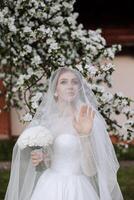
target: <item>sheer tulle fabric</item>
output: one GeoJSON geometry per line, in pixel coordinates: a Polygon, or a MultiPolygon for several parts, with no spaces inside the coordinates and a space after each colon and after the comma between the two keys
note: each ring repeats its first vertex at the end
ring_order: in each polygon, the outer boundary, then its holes
{"type": "MultiPolygon", "coordinates": [[[[96,196],[93,200],[123,200],[123,198],[117,180],[117,172],[119,168],[119,164],[112,144],[106,129],[106,124],[104,119],[98,111],[96,101],[94,96],[87,82],[77,70],[65,68],[60,68],[54,72],[49,80],[49,85],[47,93],[44,94],[42,101],[33,119],[26,129],[40,125],[48,128],[55,139],[62,134],[73,134],[78,137],[81,151],[80,153],[81,163],[81,167],[83,174],[86,178],[82,179],[85,185],[89,178],[89,182],[92,186],[96,196]],[[59,78],[60,74],[70,70],[75,75],[79,81],[79,89],[75,98],[73,102],[66,102],[66,106],[61,111],[54,96],[58,78],[59,78]],[[67,120],[68,116],[71,119],[68,112],[68,107],[70,104],[75,107],[75,111],[76,117],[80,110],[80,106],[84,104],[89,105],[95,112],[95,116],[92,131],[88,135],[84,135],[80,136],[76,131],[73,126],[71,122],[67,124],[67,120]]],[[[31,196],[35,190],[35,185],[40,184],[38,181],[40,176],[44,173],[44,168],[41,172],[37,172],[32,164],[30,156],[30,149],[28,148],[20,151],[17,142],[14,147],[13,154],[10,179],[6,193],[5,200],[30,200],[31,196]]],[[[45,182],[45,176],[50,173],[51,162],[53,155],[53,147],[48,147],[49,156],[48,157],[48,162],[45,166],[46,172],[43,179],[45,182]]],[[[71,175],[69,182],[73,185],[73,178],[71,175]]],[[[78,178],[77,183],[80,186],[79,191],[82,186],[78,178]]],[[[53,185],[51,189],[55,190],[54,187],[55,182],[53,179],[53,185]]],[[[56,180],[59,181],[61,177],[56,177],[56,180]]],[[[70,200],[75,200],[70,197],[70,200]]],[[[82,200],[86,200],[86,198],[82,200]]]]}

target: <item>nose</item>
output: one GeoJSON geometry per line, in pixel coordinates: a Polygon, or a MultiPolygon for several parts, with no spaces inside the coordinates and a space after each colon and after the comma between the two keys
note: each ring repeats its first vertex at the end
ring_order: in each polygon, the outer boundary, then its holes
{"type": "Polygon", "coordinates": [[[68,88],[69,90],[73,90],[73,85],[70,81],[70,83],[68,83],[68,88]]]}

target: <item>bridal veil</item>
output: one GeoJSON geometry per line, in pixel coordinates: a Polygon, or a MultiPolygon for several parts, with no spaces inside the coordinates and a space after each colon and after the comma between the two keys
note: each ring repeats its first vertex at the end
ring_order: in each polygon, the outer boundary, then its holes
{"type": "MultiPolygon", "coordinates": [[[[58,123],[58,119],[66,120],[68,105],[69,107],[70,102],[66,102],[66,106],[62,107],[62,113],[57,104],[55,93],[57,81],[60,75],[61,74],[67,71],[70,71],[75,74],[79,83],[79,89],[74,101],[72,103],[78,112],[81,105],[89,105],[95,112],[95,116],[93,125],[91,133],[88,135],[78,135],[80,143],[81,149],[81,167],[85,175],[89,177],[89,181],[92,183],[95,190],[98,195],[100,200],[123,200],[123,198],[117,180],[117,172],[119,168],[119,164],[112,144],[109,135],[107,131],[107,127],[104,119],[97,109],[97,102],[91,89],[89,85],[80,72],[74,69],[66,67],[61,67],[52,73],[49,82],[47,93],[44,93],[42,100],[30,124],[26,127],[25,131],[31,127],[44,126],[49,129],[51,134],[55,137],[59,134],[63,134],[64,132],[68,132],[72,130],[69,125],[63,128],[63,124],[58,123]]],[[[51,157],[53,153],[53,148],[48,147],[48,162],[44,169],[40,172],[35,170],[35,168],[32,164],[30,154],[31,150],[30,148],[20,149],[17,142],[14,147],[13,153],[10,178],[5,198],[5,200],[30,200],[31,195],[38,180],[43,171],[49,167],[51,163],[51,157]]]]}

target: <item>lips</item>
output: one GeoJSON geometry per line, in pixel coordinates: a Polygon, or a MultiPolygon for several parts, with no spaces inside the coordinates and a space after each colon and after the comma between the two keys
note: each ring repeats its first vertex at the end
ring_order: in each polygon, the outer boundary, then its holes
{"type": "Polygon", "coordinates": [[[74,95],[74,92],[68,92],[68,95],[74,95]]]}

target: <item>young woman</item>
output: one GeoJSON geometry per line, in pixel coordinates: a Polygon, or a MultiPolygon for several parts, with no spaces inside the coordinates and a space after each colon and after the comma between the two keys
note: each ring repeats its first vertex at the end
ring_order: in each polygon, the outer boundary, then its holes
{"type": "Polygon", "coordinates": [[[32,121],[29,125],[26,130],[32,127],[36,129],[37,126],[46,127],[54,139],[53,146],[48,146],[47,153],[32,151],[29,147],[22,150],[19,147],[17,142],[14,148],[10,181],[8,187],[5,200],[123,200],[123,199],[117,180],[117,171],[119,166],[112,143],[106,130],[106,124],[103,118],[98,111],[95,98],[87,82],[78,71],[67,67],[62,67],[55,71],[52,75],[49,81],[49,86],[47,94],[43,97],[42,101],[32,121]],[[36,171],[36,166],[43,162],[45,167],[40,172],[36,171]]]}

